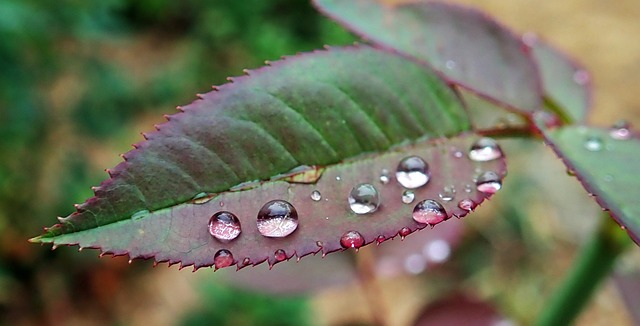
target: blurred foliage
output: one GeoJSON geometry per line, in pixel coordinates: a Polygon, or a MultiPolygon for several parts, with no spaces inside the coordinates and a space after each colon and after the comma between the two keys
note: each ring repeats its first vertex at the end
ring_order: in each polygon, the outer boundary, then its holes
{"type": "MultiPolygon", "coordinates": [[[[112,296],[150,271],[148,264],[123,265],[119,260],[97,259],[95,252],[80,255],[69,250],[51,251],[27,243],[27,239],[39,233],[40,227],[54,223],[56,215],[64,216],[72,212],[73,205],[91,196],[90,187],[106,177],[100,170],[110,166],[119,151],[126,151],[134,131],[149,131],[152,122],[144,124],[145,130],[137,130],[147,116],[171,113],[173,106],[192,102],[195,92],[207,92],[211,85],[225,83],[225,77],[242,74],[242,68],[256,68],[283,55],[320,48],[325,44],[347,44],[354,41],[353,37],[317,13],[307,1],[290,0],[198,1],[140,0],[73,1],[3,0],[0,4],[0,171],[0,324],[31,323],[63,324],[71,320],[89,320],[93,323],[120,323],[117,309],[109,305],[112,296]]],[[[274,320],[273,324],[299,324],[303,304],[299,302],[278,306],[286,320],[266,311],[274,307],[263,298],[250,299],[250,294],[237,295],[222,291],[215,304],[230,309],[248,309],[250,318],[274,320]]],[[[232,322],[219,310],[201,310],[201,316],[224,323],[232,322]]],[[[187,320],[187,324],[197,323],[200,317],[194,314],[187,320]]]]}

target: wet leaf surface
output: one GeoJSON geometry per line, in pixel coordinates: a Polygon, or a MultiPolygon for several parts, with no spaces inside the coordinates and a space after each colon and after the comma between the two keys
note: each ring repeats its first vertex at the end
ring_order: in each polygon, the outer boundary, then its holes
{"type": "Polygon", "coordinates": [[[609,210],[614,219],[626,230],[636,243],[640,243],[640,205],[638,201],[640,194],[639,180],[640,168],[640,139],[637,134],[625,128],[602,129],[593,127],[575,126],[569,126],[545,131],[545,139],[552,147],[558,156],[563,160],[569,171],[577,177],[588,192],[592,194],[603,209],[609,210]]]}
{"type": "Polygon", "coordinates": [[[314,0],[315,5],[323,12],[366,40],[381,45],[430,64],[448,79],[469,89],[519,110],[530,111],[541,108],[542,103],[541,89],[536,66],[528,50],[520,38],[481,12],[470,8],[438,2],[413,2],[394,4],[379,0],[314,0]]]}

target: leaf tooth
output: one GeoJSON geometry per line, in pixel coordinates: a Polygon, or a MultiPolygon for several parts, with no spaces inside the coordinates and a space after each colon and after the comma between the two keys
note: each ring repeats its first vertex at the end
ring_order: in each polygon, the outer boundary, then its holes
{"type": "Polygon", "coordinates": [[[231,83],[234,83],[235,80],[234,77],[227,77],[226,80],[231,83]]]}
{"type": "Polygon", "coordinates": [[[250,72],[252,72],[248,69],[242,69],[243,74],[247,76],[250,76],[250,72]]]}
{"type": "Polygon", "coordinates": [[[271,66],[272,64],[272,62],[268,60],[265,60],[264,63],[266,66],[271,66]]]}
{"type": "Polygon", "coordinates": [[[332,48],[330,45],[326,44],[321,47],[326,50],[331,50],[332,48]]]}
{"type": "Polygon", "coordinates": [[[139,133],[142,135],[145,140],[149,140],[149,138],[147,134],[148,133],[143,132],[139,133]]]}
{"type": "Polygon", "coordinates": [[[127,153],[122,153],[124,154],[120,154],[120,156],[126,163],[128,160],[128,158],[127,153]]]}
{"type": "Polygon", "coordinates": [[[165,114],[163,116],[167,121],[171,121],[171,120],[173,117],[171,115],[165,114]]]}
{"type": "Polygon", "coordinates": [[[204,95],[200,93],[196,93],[196,97],[201,100],[205,99],[204,98],[204,95]]]}
{"type": "Polygon", "coordinates": [[[217,91],[215,92],[219,91],[219,86],[213,85],[211,87],[213,91],[217,91]]]}
{"type": "Polygon", "coordinates": [[[184,112],[184,108],[181,106],[176,106],[176,110],[180,112],[184,112]]]}

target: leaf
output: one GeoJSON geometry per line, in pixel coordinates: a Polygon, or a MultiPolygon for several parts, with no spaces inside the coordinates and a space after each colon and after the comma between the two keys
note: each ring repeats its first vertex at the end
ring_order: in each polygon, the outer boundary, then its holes
{"type": "Polygon", "coordinates": [[[639,177],[640,173],[640,166],[636,163],[640,161],[640,140],[637,134],[633,134],[625,128],[606,130],[592,127],[576,126],[567,126],[551,130],[544,130],[544,136],[556,153],[563,161],[570,172],[574,173],[588,192],[594,195],[597,202],[604,210],[609,210],[614,219],[624,228],[635,242],[640,244],[640,205],[638,201],[640,197],[639,177]]]}
{"type": "Polygon", "coordinates": [[[537,38],[534,34],[528,33],[523,38],[530,48],[539,68],[543,86],[544,92],[547,97],[547,104],[551,106],[565,116],[565,120],[573,122],[584,122],[591,106],[591,79],[585,68],[579,63],[546,42],[537,38]]]}
{"type": "Polygon", "coordinates": [[[395,4],[380,0],[313,0],[319,10],[365,39],[428,63],[452,82],[521,111],[528,112],[542,108],[542,95],[536,67],[527,48],[519,37],[481,12],[473,9],[439,2],[414,2],[395,4]]]}
{"type": "MultiPolygon", "coordinates": [[[[32,241],[95,247],[117,255],[129,253],[131,257],[154,257],[159,261],[181,262],[185,265],[210,266],[213,258],[209,253],[223,247],[208,235],[206,227],[213,205],[193,205],[190,200],[204,194],[214,205],[223,202],[225,209],[236,210],[247,235],[231,243],[237,257],[248,257],[255,264],[273,254],[274,244],[300,256],[317,251],[316,241],[328,241],[323,250],[327,252],[339,249],[334,238],[312,238],[315,233],[306,234],[303,217],[300,230],[281,242],[272,242],[255,234],[255,220],[258,208],[270,198],[308,198],[310,185],[289,184],[286,180],[314,182],[322,170],[311,170],[296,176],[262,184],[256,189],[247,190],[266,180],[300,166],[327,166],[321,180],[331,179],[331,173],[348,173],[350,178],[371,176],[373,170],[356,170],[355,163],[329,166],[366,153],[382,152],[394,146],[421,139],[433,139],[455,135],[470,129],[468,118],[454,92],[429,69],[383,51],[365,47],[351,47],[311,53],[288,58],[235,79],[182,109],[182,113],[168,117],[169,122],[157,127],[158,131],[145,135],[148,140],[135,145],[135,149],[124,155],[125,160],[108,173],[112,176],[95,189],[95,196],[78,206],[76,211],[32,241]]],[[[338,186],[326,184],[326,199],[333,191],[340,199],[340,211],[325,210],[332,216],[343,216],[346,199],[338,186]]],[[[431,184],[441,186],[444,181],[470,180],[475,168],[460,174],[451,166],[451,175],[431,184]]],[[[338,239],[345,227],[362,226],[363,221],[352,216],[349,223],[342,221],[329,233],[338,239]]],[[[398,231],[396,219],[379,225],[385,236],[395,235],[398,231]]],[[[387,154],[386,159],[366,160],[378,163],[397,164],[398,156],[387,154]]],[[[298,211],[303,216],[311,214],[303,204],[298,211]]],[[[479,202],[484,197],[472,191],[470,197],[479,202]]],[[[502,160],[499,165],[489,167],[499,173],[503,172],[502,160]]],[[[369,243],[374,230],[362,233],[369,243]]],[[[403,223],[415,227],[405,213],[403,223]]],[[[475,137],[467,136],[459,141],[468,142],[475,137]]]]}

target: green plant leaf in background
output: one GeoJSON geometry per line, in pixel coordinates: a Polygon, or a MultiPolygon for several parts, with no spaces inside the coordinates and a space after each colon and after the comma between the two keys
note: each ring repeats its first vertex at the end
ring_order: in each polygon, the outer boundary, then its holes
{"type": "MultiPolygon", "coordinates": [[[[289,192],[286,181],[269,183],[273,191],[216,194],[230,190],[241,190],[240,183],[263,181],[301,166],[326,166],[367,153],[382,152],[411,141],[455,136],[469,130],[470,124],[460,101],[451,88],[429,69],[398,56],[368,47],[334,49],[287,58],[262,69],[247,72],[248,76],[231,79],[232,83],[224,85],[168,118],[170,122],[157,126],[158,131],[144,136],[148,141],[137,144],[135,149],[124,155],[125,161],[109,172],[111,177],[95,189],[95,196],[78,206],[76,211],[33,241],[96,247],[113,254],[132,253],[132,258],[157,256],[158,260],[205,266],[213,264],[215,249],[200,241],[207,230],[206,222],[213,213],[210,205],[195,206],[189,201],[203,194],[219,207],[235,203],[238,209],[254,209],[253,223],[242,220],[248,231],[255,227],[256,202],[265,203],[269,196],[309,196],[309,189],[289,192]],[[145,242],[151,237],[155,245],[145,242]]],[[[434,166],[445,166],[441,171],[435,171],[433,184],[441,187],[438,191],[457,182],[473,183],[474,174],[491,170],[501,179],[504,175],[503,160],[475,164],[467,159],[462,166],[448,165],[471,146],[478,136],[466,136],[455,142],[436,145],[428,143],[424,156],[434,155],[434,166]],[[459,146],[454,154],[446,154],[452,151],[450,146],[459,146]]],[[[274,253],[262,240],[242,247],[253,264],[261,262],[274,253]]],[[[316,239],[296,240],[294,235],[286,257],[319,251],[316,239]]],[[[377,235],[396,236],[400,225],[382,223],[382,229],[366,232],[364,241],[369,244],[377,235]]],[[[355,164],[344,164],[345,170],[335,169],[336,173],[350,172],[349,177],[363,177],[379,171],[379,166],[358,166],[363,170],[349,170],[355,164]]],[[[342,203],[334,207],[345,208],[348,194],[339,194],[345,189],[327,185],[324,199],[344,197],[342,203]]],[[[476,203],[481,202],[485,195],[474,189],[467,194],[476,203]]],[[[388,156],[387,160],[378,160],[393,169],[400,157],[388,156]]],[[[413,231],[418,227],[406,213],[403,224],[413,231]]],[[[338,241],[327,241],[325,252],[339,250],[338,241]]],[[[466,214],[453,205],[446,216],[466,214]]],[[[301,226],[298,236],[313,235],[312,228],[305,234],[301,226]]],[[[402,193],[397,190],[395,203],[400,203],[402,193]]],[[[352,216],[345,220],[360,224],[360,220],[352,216]]],[[[463,192],[464,185],[459,184],[457,190],[463,192]]]]}
{"type": "Polygon", "coordinates": [[[596,200],[605,210],[609,210],[614,219],[626,230],[636,243],[640,244],[640,206],[638,200],[640,196],[640,189],[637,185],[640,174],[640,139],[625,126],[614,127],[609,130],[591,127],[579,126],[567,126],[543,132],[546,140],[565,164],[570,172],[576,176],[588,192],[594,195],[596,200]]]}

